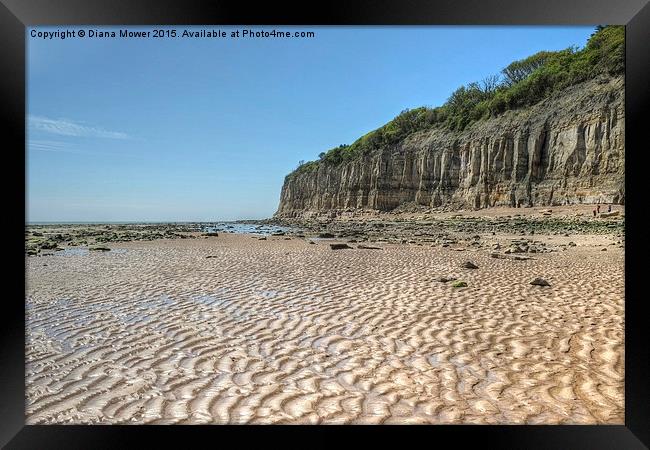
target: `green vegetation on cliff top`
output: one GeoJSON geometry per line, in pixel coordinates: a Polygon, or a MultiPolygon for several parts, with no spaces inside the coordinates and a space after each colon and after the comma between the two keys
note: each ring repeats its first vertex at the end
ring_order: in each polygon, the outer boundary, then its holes
{"type": "Polygon", "coordinates": [[[461,131],[474,122],[500,115],[506,111],[533,105],[554,93],[569,86],[603,75],[615,76],[624,72],[625,52],[625,34],[623,26],[598,26],[583,49],[579,50],[573,47],[553,52],[542,51],[522,60],[512,62],[498,74],[459,88],[453,92],[444,105],[434,108],[422,107],[403,111],[395,118],[381,127],[363,136],[350,145],[341,145],[319,155],[319,161],[301,162],[297,169],[288,176],[317,171],[320,164],[337,165],[370,153],[377,149],[396,143],[417,131],[439,127],[457,131],[461,131]]]}

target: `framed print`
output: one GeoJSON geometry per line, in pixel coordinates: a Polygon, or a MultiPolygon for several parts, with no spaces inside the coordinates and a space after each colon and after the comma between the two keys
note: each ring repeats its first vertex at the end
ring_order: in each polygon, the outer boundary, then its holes
{"type": "Polygon", "coordinates": [[[2,444],[8,448],[135,448],[136,440],[186,443],[227,433],[245,441],[255,436],[340,441],[339,435],[388,438],[416,432],[418,439],[488,443],[490,448],[648,448],[648,359],[643,293],[645,201],[643,191],[645,124],[641,114],[647,109],[650,6],[644,1],[524,4],[513,1],[365,2],[313,5],[265,4],[259,7],[232,2],[58,2],[2,0],[4,122],[8,138],[9,255],[25,260],[7,280],[2,349],[2,444]]]}

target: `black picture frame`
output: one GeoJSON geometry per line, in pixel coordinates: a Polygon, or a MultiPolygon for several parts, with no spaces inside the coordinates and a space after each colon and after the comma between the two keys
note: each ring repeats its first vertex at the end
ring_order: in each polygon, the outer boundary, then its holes
{"type": "Polygon", "coordinates": [[[3,0],[0,6],[2,122],[5,126],[5,145],[4,198],[10,209],[2,222],[10,228],[5,248],[16,262],[24,258],[24,246],[17,234],[25,232],[25,73],[26,27],[42,25],[169,25],[173,24],[344,25],[584,25],[610,24],[626,25],[626,190],[625,307],[625,425],[563,426],[482,426],[448,425],[400,427],[293,427],[259,426],[255,427],[105,426],[26,426],[24,386],[25,313],[24,308],[25,277],[24,266],[14,262],[5,269],[7,285],[12,288],[4,298],[1,354],[0,407],[0,444],[8,448],[132,448],[138,439],[146,437],[147,447],[182,440],[185,447],[196,444],[199,435],[218,445],[225,431],[236,436],[241,446],[255,436],[268,438],[279,429],[292,435],[291,440],[300,443],[340,444],[339,433],[362,434],[364,438],[381,440],[398,433],[403,444],[422,438],[429,445],[438,445],[449,438],[456,446],[472,440],[490,448],[619,449],[647,448],[650,444],[648,328],[642,309],[647,300],[640,287],[644,279],[643,257],[648,254],[644,226],[648,218],[643,189],[644,153],[648,147],[643,113],[650,104],[650,5],[647,0],[612,1],[598,0],[550,0],[535,2],[512,0],[415,0],[401,1],[373,0],[313,3],[263,2],[253,5],[242,1],[224,0],[192,1],[152,0],[133,1],[123,0],[3,0]]]}

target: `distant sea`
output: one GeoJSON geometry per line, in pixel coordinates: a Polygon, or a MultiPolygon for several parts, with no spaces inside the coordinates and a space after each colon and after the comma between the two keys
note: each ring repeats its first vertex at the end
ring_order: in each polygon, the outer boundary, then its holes
{"type": "Polygon", "coordinates": [[[168,224],[172,225],[177,224],[198,225],[203,232],[222,232],[252,234],[269,235],[274,233],[290,231],[293,228],[259,223],[247,221],[243,223],[236,221],[178,221],[174,222],[170,221],[151,222],[135,221],[110,221],[98,222],[92,221],[44,222],[26,222],[26,225],[161,225],[168,224]]]}
{"type": "Polygon", "coordinates": [[[287,227],[263,224],[247,223],[225,222],[212,224],[204,228],[204,231],[208,232],[213,231],[219,232],[220,231],[235,233],[253,234],[268,235],[279,232],[285,232],[291,230],[291,228],[287,227]]]}

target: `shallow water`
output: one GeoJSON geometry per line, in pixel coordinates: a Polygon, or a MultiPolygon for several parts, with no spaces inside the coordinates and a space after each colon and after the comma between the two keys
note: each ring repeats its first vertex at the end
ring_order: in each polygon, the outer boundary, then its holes
{"type": "Polygon", "coordinates": [[[254,234],[267,236],[279,232],[286,232],[292,230],[290,227],[277,226],[273,225],[253,224],[232,223],[225,222],[221,223],[217,223],[203,228],[203,232],[224,232],[242,234],[254,234]]]}
{"type": "Polygon", "coordinates": [[[64,251],[57,252],[58,257],[59,256],[81,256],[89,254],[89,252],[88,248],[78,247],[69,247],[62,250],[64,251]]]}

